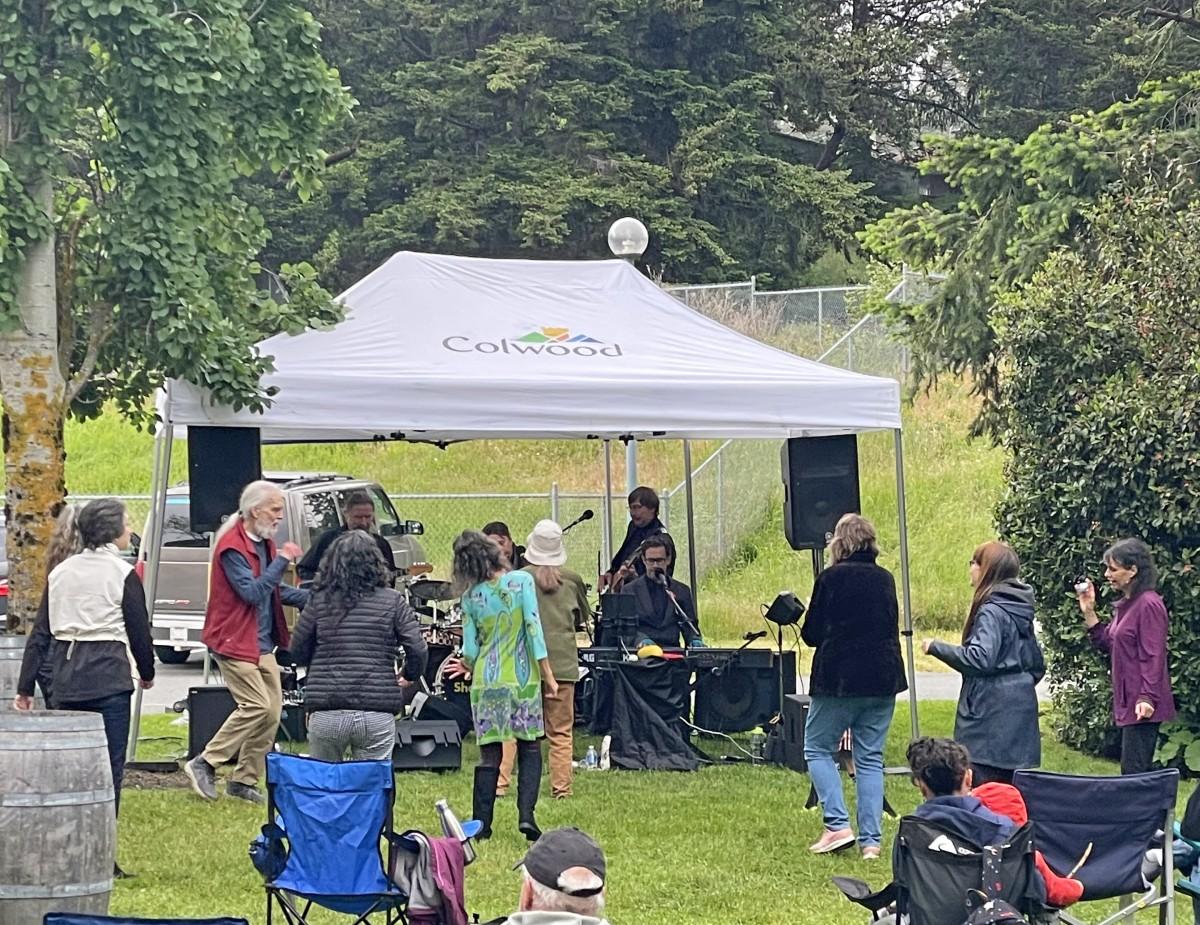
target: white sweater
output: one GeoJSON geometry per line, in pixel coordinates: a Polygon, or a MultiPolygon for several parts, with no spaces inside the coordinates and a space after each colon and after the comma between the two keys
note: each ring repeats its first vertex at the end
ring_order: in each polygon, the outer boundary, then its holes
{"type": "Polygon", "coordinates": [[[49,576],[49,618],[51,632],[56,639],[67,641],[119,641],[129,645],[122,607],[125,580],[134,567],[120,556],[118,548],[111,543],[103,547],[85,550],[66,559],[52,570],[49,576]]]}

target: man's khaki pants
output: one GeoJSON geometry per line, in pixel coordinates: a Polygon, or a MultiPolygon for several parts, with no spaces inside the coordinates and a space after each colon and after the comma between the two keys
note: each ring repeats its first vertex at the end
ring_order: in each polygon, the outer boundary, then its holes
{"type": "MultiPolygon", "coordinates": [[[[573,755],[574,701],[575,682],[560,682],[557,695],[552,696],[543,688],[544,725],[549,746],[549,760],[552,794],[556,798],[570,797],[572,791],[573,755]]],[[[503,742],[503,753],[497,791],[501,796],[506,793],[510,782],[516,755],[516,742],[503,742]]]]}
{"type": "Polygon", "coordinates": [[[205,748],[202,759],[215,769],[236,757],[237,765],[230,777],[231,781],[253,786],[262,778],[265,770],[265,759],[275,739],[282,711],[282,696],[279,667],[273,654],[268,653],[260,656],[257,664],[225,657],[218,657],[221,673],[237,707],[205,748]]]}

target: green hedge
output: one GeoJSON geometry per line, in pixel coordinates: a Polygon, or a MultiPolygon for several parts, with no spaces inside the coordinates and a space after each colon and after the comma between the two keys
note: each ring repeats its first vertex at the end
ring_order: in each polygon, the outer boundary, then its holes
{"type": "MultiPolygon", "coordinates": [[[[1160,588],[1171,615],[1171,674],[1182,717],[1163,758],[1174,758],[1193,741],[1200,687],[1200,585],[1195,568],[1200,557],[1200,236],[1200,209],[1154,186],[1116,192],[1088,216],[1081,247],[1054,255],[1030,284],[1001,304],[996,321],[1004,360],[1003,443],[1008,451],[1007,490],[998,510],[999,529],[1018,551],[1040,601],[1039,613],[1056,706],[1057,736],[1063,743],[1095,753],[1111,750],[1115,742],[1107,661],[1089,647],[1071,586],[1076,575],[1087,574],[1098,585],[1101,617],[1109,615],[1112,595],[1104,586],[1101,554],[1111,541],[1136,535],[1151,545],[1160,575],[1160,588]]],[[[1187,757],[1200,758],[1200,742],[1187,757]]]]}

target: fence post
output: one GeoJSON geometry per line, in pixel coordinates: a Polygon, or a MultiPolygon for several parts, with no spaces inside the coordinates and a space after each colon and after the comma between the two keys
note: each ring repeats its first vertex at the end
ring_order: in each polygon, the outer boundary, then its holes
{"type": "Polygon", "coordinates": [[[819,288],[817,292],[818,304],[818,348],[823,351],[823,292],[819,288]]]}
{"type": "Polygon", "coordinates": [[[557,482],[552,482],[550,490],[550,519],[558,523],[560,522],[559,517],[559,486],[557,482]]]}
{"type": "Polygon", "coordinates": [[[724,459],[724,449],[717,450],[716,469],[716,545],[718,562],[723,562],[725,554],[724,541],[724,481],[723,477],[724,459]]]}
{"type": "Polygon", "coordinates": [[[854,347],[853,349],[854,337],[852,333],[847,342],[847,369],[854,372],[854,347]]]}

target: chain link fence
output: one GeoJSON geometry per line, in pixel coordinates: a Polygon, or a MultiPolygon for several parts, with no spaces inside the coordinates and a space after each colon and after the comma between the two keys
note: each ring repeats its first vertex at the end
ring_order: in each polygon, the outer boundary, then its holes
{"type": "MultiPolygon", "coordinates": [[[[760,293],[752,280],[744,283],[664,287],[686,305],[733,329],[799,355],[851,370],[905,380],[908,370],[908,351],[890,336],[881,319],[863,313],[862,304],[867,287],[827,287],[760,293]]],[[[589,580],[606,568],[626,529],[625,492],[615,493],[606,506],[602,492],[588,492],[552,485],[542,492],[419,493],[389,494],[401,520],[421,520],[426,531],[419,540],[438,577],[449,574],[451,542],[458,533],[497,520],[507,522],[518,544],[537,520],[548,517],[566,526],[590,508],[594,517],[567,533],[572,566],[589,580]],[[608,547],[603,526],[605,513],[611,518],[613,549],[608,547]]],[[[782,496],[779,441],[765,440],[727,441],[693,469],[694,531],[699,579],[729,560],[745,540],[761,528],[772,507],[782,496]]],[[[662,503],[660,515],[679,547],[677,575],[687,575],[688,549],[685,484],[657,487],[662,503]]],[[[930,279],[907,273],[889,298],[904,299],[929,292],[930,279]]],[[[150,508],[150,495],[125,496],[134,529],[140,533],[150,508]]],[[[79,495],[71,501],[89,500],[79,495]]]]}

